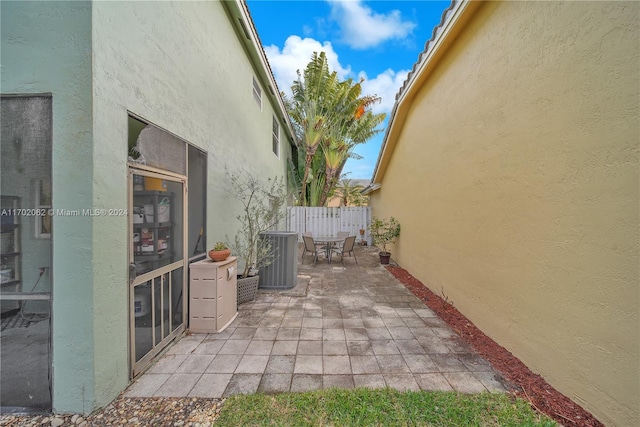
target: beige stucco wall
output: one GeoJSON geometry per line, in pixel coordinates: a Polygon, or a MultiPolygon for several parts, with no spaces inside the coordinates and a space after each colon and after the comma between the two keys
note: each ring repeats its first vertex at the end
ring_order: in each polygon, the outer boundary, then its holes
{"type": "Polygon", "coordinates": [[[503,2],[482,5],[415,95],[382,182],[382,189],[372,194],[373,215],[397,217],[404,229],[392,257],[438,294],[442,290],[476,325],[553,385],[608,425],[640,425],[639,228],[640,55],[638,2],[503,2]]]}

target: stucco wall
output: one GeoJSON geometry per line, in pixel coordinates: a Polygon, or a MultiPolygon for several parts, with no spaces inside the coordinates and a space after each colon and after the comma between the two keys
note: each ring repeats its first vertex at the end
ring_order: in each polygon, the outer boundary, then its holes
{"type": "Polygon", "coordinates": [[[402,223],[402,235],[392,257],[437,293],[442,289],[462,313],[546,380],[608,425],[640,425],[639,288],[639,105],[639,3],[627,2],[502,2],[482,5],[415,95],[379,191],[372,194],[373,215],[394,216],[402,223]]]}
{"type": "MultiPolygon", "coordinates": [[[[91,102],[91,4],[87,2],[4,2],[0,4],[1,12],[1,72],[0,89],[4,94],[51,93],[53,105],[53,167],[52,186],[53,208],[74,210],[91,207],[93,166],[91,102]]],[[[53,408],[58,411],[89,411],[93,404],[93,358],[92,287],[90,278],[92,273],[92,240],[91,217],[54,217],[53,222],[53,317],[52,335],[53,347],[53,408]]],[[[30,271],[27,280],[32,280],[34,276],[30,271]]]]}
{"type": "MultiPolygon", "coordinates": [[[[283,175],[289,150],[287,142],[282,138],[280,159],[272,153],[271,132],[273,109],[267,99],[267,90],[263,85],[263,107],[261,112],[252,97],[252,68],[221,4],[216,1],[184,2],[96,2],[93,7],[93,95],[95,148],[94,205],[98,208],[127,208],[127,110],[195,145],[208,153],[207,222],[207,240],[209,244],[235,233],[239,206],[231,201],[224,175],[225,165],[232,169],[242,166],[263,176],[283,175]]],[[[96,309],[95,353],[96,357],[96,406],[101,406],[114,397],[128,381],[127,346],[128,335],[127,217],[113,217],[94,221],[94,251],[96,263],[93,273],[96,309]]]]}

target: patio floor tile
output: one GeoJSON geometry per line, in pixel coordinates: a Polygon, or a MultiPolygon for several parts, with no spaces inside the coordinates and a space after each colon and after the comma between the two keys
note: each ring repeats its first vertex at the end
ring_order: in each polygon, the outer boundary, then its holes
{"type": "Polygon", "coordinates": [[[262,374],[264,371],[269,359],[269,356],[261,355],[244,355],[240,361],[235,371],[236,374],[244,373],[249,374],[262,374]]]}
{"type": "Polygon", "coordinates": [[[263,375],[257,391],[264,393],[271,393],[286,392],[290,391],[292,380],[292,374],[290,373],[286,374],[282,373],[268,373],[263,375]]]}
{"type": "Polygon", "coordinates": [[[298,342],[297,340],[290,340],[288,341],[275,341],[274,345],[271,352],[272,355],[295,355],[297,350],[298,342]]]}
{"type": "Polygon", "coordinates": [[[155,397],[186,397],[203,374],[172,374],[153,395],[155,397]]]}
{"type": "Polygon", "coordinates": [[[401,355],[388,355],[386,356],[376,356],[381,373],[386,374],[410,373],[409,368],[401,355]]]}
{"type": "Polygon", "coordinates": [[[350,356],[351,363],[351,367],[353,374],[376,374],[380,373],[380,368],[379,368],[377,360],[375,356],[350,356]]]}
{"type": "Polygon", "coordinates": [[[192,354],[187,356],[185,360],[175,372],[178,373],[204,373],[207,368],[211,363],[215,356],[213,355],[202,355],[192,354]]]}
{"type": "Polygon", "coordinates": [[[203,374],[188,395],[190,397],[213,398],[221,398],[233,374],[203,374]]]}
{"type": "Polygon", "coordinates": [[[301,330],[300,335],[300,340],[322,340],[323,336],[322,329],[318,328],[307,328],[303,327],[301,330]]]}
{"type": "Polygon", "coordinates": [[[427,374],[418,374],[414,375],[415,378],[419,385],[422,390],[433,391],[449,391],[453,390],[450,384],[442,374],[438,373],[431,373],[427,374]]]}
{"type": "Polygon", "coordinates": [[[426,354],[425,350],[416,339],[408,339],[406,340],[395,340],[396,345],[401,354],[426,354]]]}
{"type": "Polygon", "coordinates": [[[218,354],[213,360],[209,366],[204,373],[233,373],[238,365],[243,356],[241,355],[222,355],[218,354]]]}
{"type": "Polygon", "coordinates": [[[297,340],[299,339],[300,331],[301,328],[285,328],[281,327],[278,332],[277,337],[276,335],[276,340],[297,340]]]}
{"type": "Polygon", "coordinates": [[[262,340],[252,340],[249,345],[245,351],[244,355],[268,355],[270,354],[274,344],[274,341],[262,340]]]}
{"type": "Polygon", "coordinates": [[[262,374],[247,374],[239,373],[233,375],[226,389],[223,394],[223,397],[227,397],[238,394],[248,394],[256,392],[260,382],[262,378],[262,374]]]}
{"type": "Polygon", "coordinates": [[[148,370],[149,373],[154,374],[158,374],[162,373],[173,374],[186,359],[188,355],[186,354],[167,354],[160,359],[157,363],[148,370]]]}
{"type": "Polygon", "coordinates": [[[371,346],[373,351],[376,356],[381,355],[390,355],[401,354],[393,340],[381,340],[379,341],[371,341],[371,346]]]}
{"type": "Polygon", "coordinates": [[[131,397],[149,397],[154,396],[183,397],[188,396],[218,398],[240,393],[302,391],[334,387],[344,388],[361,387],[381,388],[387,386],[402,390],[455,390],[466,392],[483,390],[504,391],[506,387],[490,365],[458,337],[452,329],[379,264],[375,248],[358,247],[358,266],[347,257],[344,264],[325,262],[298,264],[299,284],[294,291],[259,291],[256,300],[240,305],[237,319],[220,334],[194,334],[183,337],[124,393],[131,397]]]}
{"type": "Polygon", "coordinates": [[[353,375],[355,387],[380,388],[384,388],[386,385],[384,378],[381,374],[366,374],[362,375],[353,375]]]}
{"type": "Polygon", "coordinates": [[[352,356],[356,355],[359,356],[370,355],[374,355],[374,354],[370,341],[347,341],[348,354],[352,356]]]}
{"type": "Polygon", "coordinates": [[[125,396],[130,397],[146,397],[154,395],[157,391],[167,380],[172,374],[154,374],[147,372],[147,373],[138,378],[128,389],[125,393],[125,396]]]}
{"type": "Polygon", "coordinates": [[[346,341],[323,341],[323,355],[348,355],[347,345],[346,347],[346,341]]]}
{"type": "Polygon", "coordinates": [[[206,335],[204,334],[193,334],[185,337],[179,341],[172,347],[168,350],[167,354],[189,354],[194,351],[197,346],[205,339],[206,335]]]}
{"type": "Polygon", "coordinates": [[[463,372],[468,370],[461,361],[453,354],[449,353],[450,354],[433,354],[429,356],[435,363],[438,367],[441,372],[463,372]]]}
{"type": "Polygon", "coordinates": [[[451,385],[454,390],[464,393],[479,393],[487,390],[482,384],[472,373],[468,372],[451,372],[449,373],[443,373],[443,375],[451,385]]]}
{"type": "Polygon", "coordinates": [[[439,368],[431,359],[428,355],[403,355],[404,360],[412,373],[428,373],[439,372],[439,368]]]}
{"type": "Polygon", "coordinates": [[[391,388],[396,389],[400,391],[419,391],[420,387],[414,378],[414,376],[410,374],[384,374],[383,376],[387,385],[391,388]]]}
{"type": "Polygon", "coordinates": [[[209,355],[213,355],[217,354],[220,349],[221,349],[225,342],[224,340],[212,340],[207,338],[199,344],[197,348],[193,352],[193,354],[209,355]]]}
{"type": "Polygon", "coordinates": [[[295,356],[271,355],[265,369],[265,373],[274,374],[289,374],[293,373],[294,369],[295,361],[295,356]]]}
{"type": "Polygon", "coordinates": [[[301,392],[318,390],[322,389],[322,375],[296,374],[294,374],[292,379],[291,386],[291,392],[301,392]]]}
{"type": "Polygon", "coordinates": [[[304,355],[312,355],[321,356],[323,351],[322,349],[323,345],[323,341],[304,341],[300,340],[298,344],[297,354],[304,355]]]}
{"type": "Polygon", "coordinates": [[[218,354],[244,354],[244,352],[248,346],[251,340],[233,340],[229,339],[223,346],[219,351],[218,354]]]}
{"type": "Polygon", "coordinates": [[[260,326],[256,331],[253,337],[253,339],[258,340],[275,340],[276,337],[278,332],[278,328],[276,327],[266,327],[260,326]]]}
{"type": "Polygon", "coordinates": [[[496,374],[494,372],[490,372],[473,372],[473,374],[489,391],[494,392],[502,392],[507,390],[501,381],[496,378],[496,374]]]}
{"type": "Polygon", "coordinates": [[[323,372],[322,356],[313,356],[297,355],[295,363],[294,372],[296,374],[322,374],[323,372]]]}
{"type": "Polygon", "coordinates": [[[332,388],[349,389],[354,388],[354,380],[352,375],[323,375],[322,378],[323,384],[323,388],[326,389],[332,388]]]}
{"type": "Polygon", "coordinates": [[[351,364],[350,363],[349,356],[331,355],[326,355],[322,357],[323,368],[323,372],[325,375],[332,374],[330,375],[339,374],[352,374],[351,364]]]}

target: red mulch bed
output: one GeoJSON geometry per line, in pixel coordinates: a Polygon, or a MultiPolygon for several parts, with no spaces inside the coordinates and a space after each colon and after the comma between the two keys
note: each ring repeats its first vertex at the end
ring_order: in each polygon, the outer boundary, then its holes
{"type": "Polygon", "coordinates": [[[388,270],[415,295],[422,301],[453,329],[459,334],[461,338],[474,347],[510,384],[514,395],[528,400],[535,409],[551,417],[564,426],[604,426],[595,417],[567,397],[556,390],[539,375],[535,374],[518,359],[482,332],[468,319],[463,315],[448,301],[435,294],[405,270],[396,266],[386,266],[388,270]]]}

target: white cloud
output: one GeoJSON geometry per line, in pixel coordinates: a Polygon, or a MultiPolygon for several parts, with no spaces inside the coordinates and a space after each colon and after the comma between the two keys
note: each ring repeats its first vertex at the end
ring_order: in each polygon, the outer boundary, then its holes
{"type": "MultiPolygon", "coordinates": [[[[273,45],[264,48],[280,90],[289,95],[292,82],[297,79],[296,70],[303,71],[310,60],[313,52],[325,51],[328,60],[330,71],[336,71],[341,80],[354,76],[353,75],[350,65],[342,65],[330,42],[326,41],[322,43],[312,38],[302,38],[292,34],[287,39],[283,48],[273,45]]],[[[395,95],[407,76],[408,71],[404,70],[396,71],[389,69],[370,79],[364,71],[360,71],[354,81],[356,82],[361,78],[365,79],[362,85],[362,94],[367,95],[376,95],[382,98],[381,103],[372,105],[372,110],[376,113],[390,113],[395,101],[395,95]]]]}
{"type": "Polygon", "coordinates": [[[331,5],[332,12],[331,16],[341,25],[343,41],[355,49],[364,49],[376,46],[387,40],[404,38],[411,33],[416,26],[415,22],[403,21],[399,10],[394,10],[386,14],[380,14],[375,12],[369,7],[363,4],[361,0],[342,1],[334,0],[327,0],[331,5]]]}
{"type": "Polygon", "coordinates": [[[396,71],[388,69],[369,80],[365,72],[360,72],[358,77],[365,79],[362,85],[362,93],[369,95],[376,95],[382,98],[381,103],[372,105],[372,112],[377,113],[385,112],[389,115],[395,102],[395,96],[401,86],[407,77],[409,71],[405,70],[396,71]]]}
{"type": "Polygon", "coordinates": [[[330,42],[326,41],[322,43],[312,38],[302,38],[296,35],[292,35],[288,37],[282,50],[277,46],[273,45],[264,47],[266,53],[280,90],[289,95],[291,86],[293,81],[297,80],[296,70],[303,71],[311,59],[313,52],[325,52],[327,58],[330,71],[336,71],[340,79],[343,79],[351,73],[350,66],[344,67],[339,62],[338,55],[334,50],[330,42]]]}

